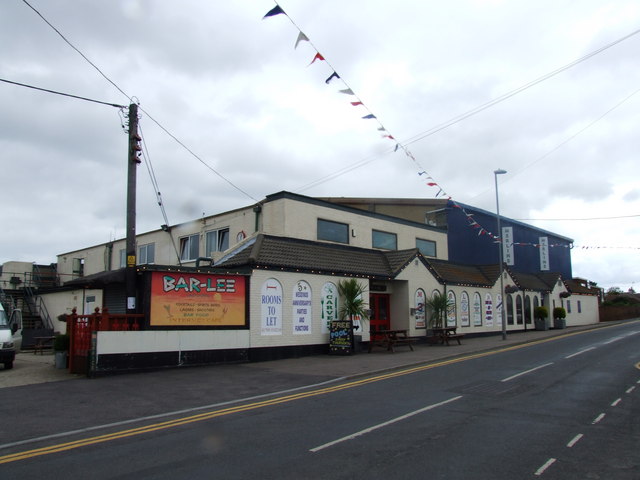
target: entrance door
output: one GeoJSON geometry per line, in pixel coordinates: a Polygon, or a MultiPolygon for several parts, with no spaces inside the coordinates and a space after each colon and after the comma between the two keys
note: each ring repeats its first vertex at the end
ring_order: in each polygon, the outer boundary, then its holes
{"type": "Polygon", "coordinates": [[[371,331],[388,330],[390,329],[390,295],[386,294],[370,294],[369,305],[371,310],[370,325],[371,331]]]}

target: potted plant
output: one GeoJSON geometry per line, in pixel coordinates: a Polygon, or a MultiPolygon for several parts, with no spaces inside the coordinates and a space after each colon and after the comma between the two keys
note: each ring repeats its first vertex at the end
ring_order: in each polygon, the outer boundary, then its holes
{"type": "MultiPolygon", "coordinates": [[[[354,327],[353,321],[357,318],[361,319],[361,323],[366,317],[367,312],[365,308],[365,304],[363,298],[365,291],[360,283],[356,279],[352,278],[353,279],[343,280],[338,283],[338,291],[342,300],[340,304],[339,315],[341,319],[348,319],[350,323],[350,327],[352,332],[359,327],[354,327]]],[[[352,351],[355,352],[355,347],[360,346],[362,337],[362,328],[357,337],[359,337],[359,341],[356,341],[356,337],[355,332],[352,336],[352,351]]]]}
{"type": "Polygon", "coordinates": [[[446,316],[453,303],[447,296],[438,292],[434,292],[432,296],[426,299],[425,303],[425,307],[428,314],[428,321],[427,338],[430,343],[434,343],[438,338],[434,333],[434,329],[444,328],[446,321],[446,316]]]}
{"type": "Polygon", "coordinates": [[[548,310],[546,306],[539,306],[534,308],[535,328],[537,330],[549,330],[548,317],[548,310]]]}
{"type": "Polygon", "coordinates": [[[53,346],[55,358],[55,364],[56,368],[61,369],[67,368],[67,360],[70,342],[69,334],[60,334],[55,336],[53,343],[53,346]]]}
{"type": "Polygon", "coordinates": [[[558,329],[562,329],[566,328],[566,312],[565,308],[561,307],[555,307],[553,310],[554,328],[558,329]]]}

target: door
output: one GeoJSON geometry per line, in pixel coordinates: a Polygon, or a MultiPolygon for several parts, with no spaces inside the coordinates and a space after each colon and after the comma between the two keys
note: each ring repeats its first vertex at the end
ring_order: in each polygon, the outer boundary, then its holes
{"type": "Polygon", "coordinates": [[[386,294],[370,294],[369,305],[371,311],[370,324],[370,331],[389,330],[390,328],[390,295],[386,294]]]}

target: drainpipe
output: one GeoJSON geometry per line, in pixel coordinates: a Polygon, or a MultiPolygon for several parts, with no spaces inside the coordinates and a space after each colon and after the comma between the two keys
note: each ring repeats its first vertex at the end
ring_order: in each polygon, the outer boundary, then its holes
{"type": "Polygon", "coordinates": [[[257,204],[253,209],[254,214],[255,212],[255,221],[254,232],[258,232],[259,230],[259,221],[262,208],[260,204],[257,204]]]}

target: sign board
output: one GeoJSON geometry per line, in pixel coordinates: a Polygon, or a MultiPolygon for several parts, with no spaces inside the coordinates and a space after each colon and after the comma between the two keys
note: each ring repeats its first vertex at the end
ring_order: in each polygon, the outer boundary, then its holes
{"type": "Polygon", "coordinates": [[[549,246],[548,237],[539,237],[540,261],[540,271],[550,271],[549,260],[549,246]]]}
{"type": "Polygon", "coordinates": [[[349,355],[352,353],[353,333],[350,322],[347,320],[338,320],[330,322],[330,354],[341,355],[349,355]]]}
{"type": "Polygon", "coordinates": [[[191,273],[153,272],[151,279],[150,326],[246,326],[246,281],[244,276],[230,275],[218,275],[191,273]]]}

